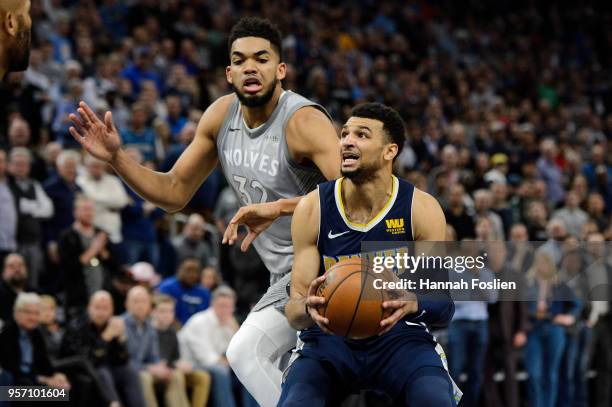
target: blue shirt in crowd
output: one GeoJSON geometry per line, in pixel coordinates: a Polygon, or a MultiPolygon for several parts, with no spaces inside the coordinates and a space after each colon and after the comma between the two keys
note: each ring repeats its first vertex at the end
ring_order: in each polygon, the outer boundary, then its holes
{"type": "Polygon", "coordinates": [[[190,288],[186,288],[178,281],[176,277],[170,277],[161,282],[158,288],[160,292],[174,297],[176,301],[175,314],[177,319],[184,325],[192,315],[209,307],[210,299],[210,295],[209,290],[199,284],[190,288]]]}

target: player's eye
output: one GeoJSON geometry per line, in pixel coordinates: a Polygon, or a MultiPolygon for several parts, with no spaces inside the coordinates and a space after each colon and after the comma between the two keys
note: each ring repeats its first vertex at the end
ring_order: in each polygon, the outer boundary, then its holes
{"type": "Polygon", "coordinates": [[[258,61],[258,62],[263,64],[264,63],[268,62],[268,59],[263,58],[259,58],[258,61]]]}
{"type": "Polygon", "coordinates": [[[340,136],[341,138],[345,138],[348,134],[349,133],[344,131],[342,132],[341,132],[340,136]]]}
{"type": "Polygon", "coordinates": [[[243,61],[244,60],[235,60],[231,62],[235,65],[241,65],[243,61]]]}

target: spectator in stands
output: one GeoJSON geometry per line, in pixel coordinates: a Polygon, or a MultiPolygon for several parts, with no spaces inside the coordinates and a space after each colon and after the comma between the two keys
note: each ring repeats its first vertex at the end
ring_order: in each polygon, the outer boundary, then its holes
{"type": "MultiPolygon", "coordinates": [[[[496,302],[498,297],[497,290],[472,290],[463,291],[463,301],[455,301],[455,313],[449,325],[448,330],[449,370],[454,380],[458,382],[461,372],[466,371],[468,378],[462,389],[464,393],[463,402],[465,406],[478,406],[483,377],[484,364],[488,343],[488,314],[487,305],[496,302]]],[[[485,268],[479,269],[473,266],[462,279],[470,284],[473,279],[492,282],[494,277],[491,269],[485,268]]],[[[490,230],[481,233],[484,235],[490,235],[491,224],[486,217],[478,220],[478,228],[487,228],[490,230]]],[[[478,256],[475,243],[469,242],[465,250],[478,256]]],[[[486,250],[490,255],[499,254],[499,251],[491,250],[486,250]]]]}
{"type": "Polygon", "coordinates": [[[63,270],[65,279],[64,286],[66,294],[65,302],[67,318],[72,318],[81,314],[85,311],[90,296],[101,289],[110,272],[115,268],[107,245],[108,241],[107,234],[94,226],[93,222],[95,214],[94,202],[90,198],[80,197],[76,199],[74,213],[75,221],[72,227],[63,231],[60,236],[58,246],[60,265],[63,270]]]}
{"type": "MultiPolygon", "coordinates": [[[[525,272],[527,268],[512,268],[508,262],[512,248],[508,251],[504,242],[491,243],[487,252],[495,256],[494,260],[498,262],[497,267],[493,267],[495,277],[505,281],[511,281],[517,284],[517,290],[500,290],[497,302],[488,305],[489,323],[489,342],[485,365],[482,399],[485,406],[492,406],[503,405],[509,407],[520,407],[520,394],[517,378],[518,364],[522,357],[523,349],[527,341],[528,319],[527,304],[521,296],[525,293],[525,272]],[[504,374],[501,390],[495,380],[495,373],[501,370],[504,374]]],[[[522,227],[523,237],[526,241],[526,230],[523,225],[517,225],[522,227]]],[[[527,245],[515,243],[515,247],[526,247],[527,245]]]]}
{"type": "Polygon", "coordinates": [[[527,275],[528,292],[529,298],[528,309],[531,326],[529,330],[526,348],[525,360],[528,377],[528,398],[532,406],[537,407],[543,406],[552,407],[556,406],[559,377],[559,369],[565,344],[565,328],[574,324],[581,311],[581,304],[568,286],[557,279],[557,267],[554,261],[547,251],[538,251],[535,256],[534,263],[527,275]]]}
{"type": "Polygon", "coordinates": [[[508,258],[508,266],[510,270],[521,274],[525,273],[532,264],[534,249],[528,242],[529,238],[525,225],[521,223],[515,223],[510,230],[510,239],[511,243],[509,247],[508,258]]]}
{"type": "Polygon", "coordinates": [[[588,195],[587,199],[586,210],[590,220],[596,223],[597,229],[601,231],[605,229],[609,222],[609,220],[605,212],[605,202],[601,194],[597,192],[593,192],[588,195]]]}
{"type": "Polygon", "coordinates": [[[509,169],[509,160],[507,155],[503,153],[497,153],[492,156],[490,160],[491,165],[492,169],[487,172],[484,176],[484,180],[488,183],[493,184],[507,184],[507,176],[509,169]]]}
{"type": "Polygon", "coordinates": [[[588,220],[588,214],[579,207],[579,195],[574,191],[567,191],[565,198],[565,206],[558,210],[552,213],[552,218],[559,218],[564,222],[567,232],[574,237],[579,237],[580,235],[583,224],[588,220]]]}
{"type": "Polygon", "coordinates": [[[606,249],[609,242],[604,242],[603,235],[597,233],[588,236],[586,264],[588,265],[585,271],[591,290],[589,298],[593,298],[587,324],[592,330],[591,354],[592,358],[592,367],[597,373],[594,382],[593,391],[589,398],[589,406],[606,407],[612,403],[612,315],[612,303],[610,299],[612,295],[612,265],[610,251],[606,249]]]}
{"type": "Polygon", "coordinates": [[[211,266],[206,266],[202,272],[201,285],[206,288],[211,292],[214,291],[218,287],[223,284],[222,276],[216,268],[211,266]]]}
{"type": "Polygon", "coordinates": [[[58,359],[60,351],[64,330],[57,321],[57,303],[54,297],[47,295],[42,295],[40,298],[40,330],[44,338],[47,352],[51,361],[58,359]]]}
{"type": "MultiPolygon", "coordinates": [[[[229,343],[239,326],[233,315],[235,306],[236,294],[232,289],[226,286],[220,286],[213,294],[212,306],[208,310],[196,313],[179,332],[179,337],[185,356],[196,368],[208,371],[212,377],[212,407],[234,407],[236,403],[233,396],[232,373],[225,355],[229,343]]],[[[247,406],[250,399],[247,392],[243,389],[243,406],[247,406]]]]}
{"type": "Polygon", "coordinates": [[[165,294],[159,294],[154,297],[154,308],[152,314],[152,323],[157,332],[159,343],[159,351],[161,360],[165,361],[169,368],[174,368],[184,373],[187,387],[192,388],[191,406],[196,407],[203,406],[207,404],[210,392],[211,378],[208,372],[201,370],[194,370],[193,365],[188,361],[181,357],[177,332],[175,328],[175,299],[165,294]]]}
{"type": "Polygon", "coordinates": [[[0,149],[0,208],[3,208],[0,212],[0,264],[4,264],[4,259],[8,254],[17,250],[17,230],[18,212],[15,204],[15,200],[6,173],[6,152],[0,149]]]}
{"type": "Polygon", "coordinates": [[[181,235],[172,242],[177,253],[178,261],[180,262],[187,258],[197,258],[204,267],[211,263],[212,253],[211,249],[207,243],[203,240],[205,231],[204,228],[205,222],[203,217],[197,213],[190,215],[186,224],[185,224],[181,235]]]}
{"type": "Polygon", "coordinates": [[[148,290],[148,291],[152,291],[154,287],[158,286],[161,280],[161,277],[155,271],[154,267],[150,263],[144,262],[137,262],[131,266],[129,270],[132,278],[136,284],[142,286],[148,290]]]}
{"type": "Polygon", "coordinates": [[[107,168],[107,164],[87,154],[85,160],[87,171],[85,174],[77,179],[77,183],[82,189],[85,195],[95,202],[95,210],[94,225],[107,233],[111,243],[116,244],[122,242],[121,227],[121,219],[120,212],[128,203],[128,196],[119,178],[106,172],[107,168]]]}
{"type": "Polygon", "coordinates": [[[538,175],[546,184],[548,193],[547,197],[553,205],[556,205],[563,201],[565,194],[563,187],[563,175],[555,160],[558,153],[558,148],[556,142],[552,139],[548,138],[541,142],[540,147],[541,156],[537,162],[537,167],[538,175]]]}
{"type": "Polygon", "coordinates": [[[167,121],[170,126],[171,133],[174,140],[176,140],[181,132],[184,126],[187,122],[187,118],[183,114],[183,110],[181,104],[181,98],[177,95],[170,95],[166,97],[166,101],[168,112],[167,121]]]}
{"type": "Polygon", "coordinates": [[[45,191],[53,203],[54,209],[54,214],[45,224],[45,238],[47,245],[47,252],[50,259],[54,264],[59,264],[59,256],[57,246],[59,233],[73,224],[74,220],[74,204],[77,194],[81,192],[81,189],[76,182],[77,174],[77,168],[80,161],[80,157],[78,153],[68,150],[60,153],[57,158],[57,174],[46,181],[43,185],[45,191]]]}
{"type": "Polygon", "coordinates": [[[61,357],[80,356],[93,365],[98,378],[104,385],[98,388],[99,396],[105,404],[114,407],[121,405],[129,407],[140,407],[145,405],[139,380],[138,374],[130,364],[126,343],[125,325],[122,318],[113,317],[113,306],[110,294],[105,291],[97,291],[90,297],[86,318],[72,318],[63,339],[61,347],[61,357]]]}
{"type": "Polygon", "coordinates": [[[498,214],[491,210],[491,206],[493,202],[493,197],[491,191],[483,189],[481,189],[474,192],[474,200],[476,215],[476,219],[487,218],[490,222],[491,226],[492,240],[496,240],[501,241],[505,239],[504,230],[502,220],[498,214]]]}
{"type": "Polygon", "coordinates": [[[14,303],[14,322],[9,323],[0,334],[0,346],[3,350],[0,354],[0,365],[12,375],[13,385],[22,386],[37,386],[44,385],[55,388],[70,389],[70,384],[64,374],[54,371],[47,354],[43,336],[37,328],[39,324],[40,314],[40,299],[38,294],[21,292],[14,303]]]}
{"type": "Polygon", "coordinates": [[[28,273],[26,264],[24,259],[20,254],[12,253],[5,257],[3,264],[2,280],[0,282],[0,320],[6,323],[12,320],[13,314],[13,306],[18,295],[22,292],[27,291],[28,283],[28,273]]]}
{"type": "MultiPolygon", "coordinates": [[[[127,256],[126,260],[128,264],[133,264],[140,261],[151,263],[156,269],[158,266],[159,252],[154,221],[163,216],[163,211],[149,202],[144,200],[130,188],[124,187],[127,192],[128,198],[128,204],[121,210],[122,224],[122,232],[127,256]]],[[[126,151],[129,156],[138,163],[142,163],[142,156],[139,150],[134,148],[129,148],[126,151]]]]}
{"type": "Polygon", "coordinates": [[[525,219],[530,241],[545,241],[548,237],[546,230],[548,219],[548,215],[546,205],[541,201],[536,200],[529,203],[526,210],[525,219]]]}
{"type": "Polygon", "coordinates": [[[538,252],[542,251],[548,254],[549,258],[553,260],[557,269],[560,266],[563,253],[563,242],[565,242],[568,236],[564,221],[559,218],[552,218],[547,225],[547,232],[548,238],[546,242],[537,249],[538,252]]]}
{"type": "Polygon", "coordinates": [[[183,260],[179,266],[176,276],[165,279],[158,288],[159,292],[172,296],[176,301],[176,318],[181,324],[185,324],[190,317],[196,313],[204,310],[208,308],[210,299],[210,292],[200,284],[202,267],[199,259],[187,257],[183,260]]]}
{"type": "Polygon", "coordinates": [[[505,183],[492,183],[490,189],[492,196],[492,201],[491,210],[499,216],[503,225],[504,236],[509,236],[510,229],[515,220],[515,215],[510,207],[508,200],[508,185],[505,183]]]}
{"type": "Polygon", "coordinates": [[[126,68],[121,74],[121,76],[129,80],[132,86],[133,94],[136,95],[140,93],[141,87],[141,82],[145,80],[150,80],[154,81],[158,88],[158,90],[162,90],[161,79],[157,73],[152,68],[151,50],[148,48],[143,46],[135,49],[134,52],[134,63],[126,68]]]}
{"type": "Polygon", "coordinates": [[[138,149],[141,153],[145,161],[155,161],[155,134],[148,124],[148,112],[145,106],[141,103],[136,103],[132,106],[131,113],[131,125],[129,129],[122,131],[121,136],[123,144],[126,148],[133,147],[138,149]]]}
{"type": "Polygon", "coordinates": [[[126,330],[128,350],[131,364],[138,370],[147,406],[154,407],[158,405],[155,393],[155,387],[160,385],[163,389],[165,404],[170,406],[185,407],[189,405],[185,390],[185,377],[181,370],[172,368],[164,361],[160,359],[159,348],[159,340],[155,329],[148,318],[151,311],[151,297],[149,293],[144,287],[136,286],[129,290],[126,305],[127,311],[124,317],[126,330]]]}
{"type": "Polygon", "coordinates": [[[43,182],[47,176],[45,163],[41,156],[35,150],[31,149],[32,140],[31,137],[31,128],[29,123],[24,119],[17,117],[11,121],[8,131],[9,146],[11,150],[17,147],[28,148],[30,151],[30,176],[39,182],[43,182]]]}
{"type": "Polygon", "coordinates": [[[445,215],[447,223],[453,226],[457,234],[457,240],[462,240],[466,238],[473,238],[475,235],[475,227],[473,217],[469,214],[464,201],[464,195],[465,191],[463,185],[457,184],[450,187],[447,200],[447,207],[445,210],[445,215]]]}
{"type": "Polygon", "coordinates": [[[9,171],[11,175],[10,185],[17,204],[18,216],[18,227],[17,231],[18,249],[24,256],[28,265],[30,285],[34,288],[38,287],[40,277],[43,271],[44,263],[44,257],[41,247],[43,235],[42,230],[42,220],[50,218],[53,214],[53,204],[44,191],[40,183],[29,176],[30,172],[31,156],[29,150],[23,147],[16,147],[11,150],[9,157],[9,171]]]}

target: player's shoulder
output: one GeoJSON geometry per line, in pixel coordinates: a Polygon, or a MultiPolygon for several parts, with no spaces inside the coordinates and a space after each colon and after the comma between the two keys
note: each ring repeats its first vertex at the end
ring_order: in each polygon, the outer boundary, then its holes
{"type": "Polygon", "coordinates": [[[430,213],[441,211],[441,207],[439,201],[433,196],[425,191],[419,189],[415,185],[413,195],[413,202],[412,206],[414,211],[430,213]]]}
{"type": "Polygon", "coordinates": [[[322,111],[320,107],[307,99],[303,98],[308,102],[313,104],[307,104],[294,112],[288,120],[286,128],[287,134],[292,133],[296,136],[309,134],[309,129],[312,129],[312,126],[331,124],[330,118],[322,111]]]}
{"type": "Polygon", "coordinates": [[[207,134],[216,137],[222,126],[231,106],[237,98],[234,94],[229,94],[220,97],[211,104],[208,107],[200,120],[199,127],[203,128],[207,134]]]}
{"type": "Polygon", "coordinates": [[[316,188],[310,192],[303,197],[298,204],[295,211],[299,210],[303,212],[307,212],[309,213],[319,207],[319,188],[316,188]]]}

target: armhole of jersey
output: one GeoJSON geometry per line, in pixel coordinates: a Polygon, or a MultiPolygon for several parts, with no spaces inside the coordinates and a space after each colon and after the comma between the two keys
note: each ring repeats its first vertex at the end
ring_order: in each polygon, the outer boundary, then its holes
{"type": "Polygon", "coordinates": [[[322,207],[320,189],[319,185],[317,185],[316,188],[319,204],[319,220],[318,224],[317,241],[317,249],[319,246],[319,240],[322,223],[322,207]]]}
{"type": "Polygon", "coordinates": [[[416,192],[416,187],[413,186],[412,196],[411,200],[410,209],[411,231],[412,236],[411,236],[413,241],[416,241],[416,239],[414,231],[414,223],[413,219],[414,207],[414,199],[416,192]]]}
{"type": "Polygon", "coordinates": [[[313,102],[309,101],[306,98],[304,101],[293,106],[287,115],[282,127],[283,130],[282,135],[282,146],[287,162],[290,166],[294,168],[299,169],[306,171],[317,172],[321,171],[315,166],[308,166],[302,165],[296,162],[291,155],[288,146],[286,139],[286,127],[289,121],[297,111],[303,108],[308,107],[312,107],[323,112],[329,119],[333,123],[332,119],[326,110],[321,106],[313,102]]]}
{"type": "Polygon", "coordinates": [[[226,113],[222,124],[217,133],[217,136],[215,141],[215,145],[219,148],[220,144],[224,141],[224,139],[227,134],[227,130],[233,117],[234,117],[236,112],[239,105],[239,101],[237,97],[234,96],[234,99],[230,105],[226,113]]]}

